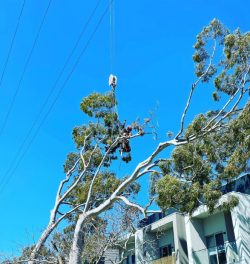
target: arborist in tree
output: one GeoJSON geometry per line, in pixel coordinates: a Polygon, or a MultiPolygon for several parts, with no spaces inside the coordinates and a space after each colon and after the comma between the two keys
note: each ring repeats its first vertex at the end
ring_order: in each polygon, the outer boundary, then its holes
{"type": "Polygon", "coordinates": [[[121,151],[122,160],[126,162],[129,162],[131,159],[130,151],[131,151],[130,143],[128,139],[132,134],[132,126],[128,125],[130,126],[125,127],[125,123],[123,129],[122,133],[123,139],[122,138],[121,148],[120,153],[121,151]],[[124,157],[123,153],[127,153],[126,154],[124,157]]]}
{"type": "MultiPolygon", "coordinates": [[[[110,153],[114,153],[119,146],[121,155],[123,161],[128,162],[131,160],[131,157],[130,153],[131,149],[130,144],[128,139],[132,134],[132,126],[130,126],[130,125],[126,127],[126,119],[122,125],[118,119],[118,125],[120,128],[120,135],[123,137],[120,144],[115,147],[111,150],[110,149],[110,153]],[[123,154],[126,153],[126,155],[123,154]]],[[[111,74],[110,73],[109,80],[109,86],[111,86],[113,90],[113,94],[117,84],[117,78],[115,75],[111,74]]],[[[107,151],[110,145],[107,145],[106,147],[106,151],[107,151]]]]}

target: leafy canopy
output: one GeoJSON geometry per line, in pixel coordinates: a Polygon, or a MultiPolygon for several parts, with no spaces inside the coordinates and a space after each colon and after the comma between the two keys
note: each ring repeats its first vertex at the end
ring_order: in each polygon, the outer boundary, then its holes
{"type": "MultiPolygon", "coordinates": [[[[188,140],[194,135],[200,135],[196,141],[178,147],[174,149],[170,158],[159,165],[162,176],[152,188],[153,194],[157,194],[157,202],[160,207],[165,209],[171,207],[175,207],[182,211],[192,213],[200,204],[207,204],[211,213],[215,208],[216,204],[222,195],[221,186],[234,179],[246,171],[248,166],[250,155],[250,103],[245,102],[245,105],[241,106],[243,110],[239,116],[238,113],[241,109],[238,107],[232,108],[232,112],[227,114],[226,110],[216,110],[203,114],[198,115],[187,128],[183,137],[188,140]],[[222,119],[220,130],[205,134],[204,126],[208,129],[213,127],[219,118],[224,115],[228,118],[222,119]]],[[[250,73],[250,33],[243,33],[238,29],[232,33],[227,29],[217,20],[213,20],[209,26],[205,27],[197,37],[197,41],[194,46],[196,51],[193,57],[197,77],[201,78],[203,82],[213,82],[215,89],[213,96],[214,100],[219,102],[221,98],[233,98],[238,92],[240,100],[244,93],[249,92],[250,73]],[[216,48],[222,52],[222,56],[215,55],[216,48]]],[[[224,208],[227,209],[237,204],[237,197],[231,197],[228,202],[223,204],[224,208]]]]}

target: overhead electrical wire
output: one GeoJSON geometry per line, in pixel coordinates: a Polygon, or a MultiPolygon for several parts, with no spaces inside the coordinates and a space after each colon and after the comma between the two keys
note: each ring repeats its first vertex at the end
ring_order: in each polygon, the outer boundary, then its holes
{"type": "MultiPolygon", "coordinates": [[[[105,9],[103,13],[97,23],[97,24],[91,34],[86,43],[83,47],[74,64],[60,88],[56,96],[48,109],[42,119],[39,125],[35,131],[28,144],[24,150],[22,148],[19,158],[16,163],[14,167],[10,166],[9,170],[8,170],[5,178],[6,178],[5,182],[3,182],[0,186],[0,194],[1,194],[15,173],[20,164],[28,151],[33,143],[41,128],[45,122],[61,95],[63,91],[63,90],[71,78],[74,72],[79,64],[82,57],[86,51],[95,35],[109,9],[110,5],[115,0],[110,0],[109,4],[108,5],[105,9]]],[[[99,4],[99,1],[97,5],[94,10],[96,10],[99,4]]],[[[33,130],[34,126],[32,129],[33,130]]]]}
{"type": "MultiPolygon", "coordinates": [[[[63,65],[62,69],[60,70],[59,74],[49,92],[38,113],[23,141],[18,150],[16,155],[12,161],[9,169],[8,169],[6,174],[8,174],[11,169],[11,168],[15,162],[18,158],[25,146],[33,131],[41,117],[51,97],[55,91],[59,82],[65,71],[65,70],[77,48],[79,45],[82,38],[85,33],[88,26],[94,16],[96,11],[102,0],[98,0],[98,1],[90,15],[87,21],[84,25],[75,43],[63,65]]],[[[0,188],[2,184],[2,182],[1,181],[0,184],[0,188]]]]}
{"type": "Polygon", "coordinates": [[[35,48],[37,44],[41,31],[47,16],[49,9],[51,5],[52,0],[49,0],[48,4],[45,11],[41,21],[36,35],[34,40],[30,51],[27,58],[22,72],[13,96],[9,107],[5,116],[2,124],[0,130],[0,137],[3,132],[6,126],[10,115],[12,111],[18,94],[21,88],[22,83],[29,64],[35,48]]]}
{"type": "Polygon", "coordinates": [[[22,4],[20,12],[18,18],[17,23],[15,28],[14,33],[11,40],[10,46],[8,50],[6,59],[4,63],[3,69],[0,79],[0,87],[1,87],[3,80],[7,67],[10,57],[11,54],[13,49],[14,44],[18,30],[23,12],[26,0],[24,0],[22,4]]]}
{"type": "MultiPolygon", "coordinates": [[[[60,71],[44,102],[41,107],[39,112],[32,124],[25,137],[25,138],[20,146],[14,159],[13,159],[9,168],[4,175],[8,175],[11,171],[11,170],[14,164],[15,166],[16,161],[22,152],[24,148],[26,143],[30,137],[33,131],[42,115],[42,114],[55,90],[62,76],[72,57],[80,43],[82,38],[84,35],[86,31],[100,4],[102,0],[98,0],[97,3],[94,8],[83,27],[76,41],[60,71]]],[[[3,186],[3,179],[0,183],[0,189],[2,184],[3,186]]]]}
{"type": "MultiPolygon", "coordinates": [[[[22,82],[28,66],[30,62],[32,55],[37,43],[43,26],[48,12],[51,5],[52,0],[49,0],[48,5],[47,5],[41,21],[39,25],[39,27],[32,45],[31,49],[25,62],[25,64],[19,80],[18,85],[14,93],[14,95],[11,101],[11,103],[8,109],[1,127],[0,130],[0,137],[3,132],[6,126],[10,115],[15,103],[15,101],[19,92],[20,91],[22,82]]],[[[0,187],[3,184],[4,180],[4,178],[2,178],[0,183],[0,187]]]]}

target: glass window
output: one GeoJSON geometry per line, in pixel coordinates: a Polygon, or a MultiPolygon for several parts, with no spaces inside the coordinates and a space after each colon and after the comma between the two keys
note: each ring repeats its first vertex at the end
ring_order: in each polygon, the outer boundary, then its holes
{"type": "Polygon", "coordinates": [[[135,261],[135,255],[133,255],[131,256],[132,262],[132,264],[133,264],[137,263],[135,261]]]}
{"type": "Polygon", "coordinates": [[[225,251],[223,252],[218,253],[218,256],[219,264],[227,264],[226,255],[225,251]]]}
{"type": "Polygon", "coordinates": [[[216,246],[219,246],[224,245],[224,240],[223,233],[219,233],[215,235],[216,242],[216,246]]]}
{"type": "Polygon", "coordinates": [[[172,247],[170,243],[168,246],[168,251],[170,257],[172,254],[172,247]]]}
{"type": "Polygon", "coordinates": [[[207,248],[215,247],[215,240],[214,235],[209,235],[211,236],[207,236],[206,239],[207,248]]]}
{"type": "Polygon", "coordinates": [[[209,256],[210,264],[226,264],[227,262],[225,249],[224,242],[224,233],[221,232],[221,233],[214,234],[206,237],[206,242],[209,256]]]}
{"type": "Polygon", "coordinates": [[[160,257],[162,257],[171,256],[172,254],[172,248],[171,244],[169,244],[165,246],[160,248],[160,257]]]}
{"type": "Polygon", "coordinates": [[[218,264],[217,259],[217,255],[211,255],[209,256],[210,264],[218,264]]]}
{"type": "Polygon", "coordinates": [[[98,262],[98,264],[105,264],[105,257],[102,257],[98,262]]]}

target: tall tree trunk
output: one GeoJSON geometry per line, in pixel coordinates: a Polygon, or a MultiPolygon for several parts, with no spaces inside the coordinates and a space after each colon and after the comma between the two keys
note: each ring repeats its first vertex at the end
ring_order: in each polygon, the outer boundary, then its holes
{"type": "Polygon", "coordinates": [[[41,249],[44,244],[51,233],[54,229],[55,225],[53,224],[49,224],[42,234],[40,238],[36,244],[30,256],[30,261],[28,261],[28,264],[34,264],[40,262],[35,260],[37,257],[38,253],[41,249]]]}
{"type": "Polygon", "coordinates": [[[68,264],[82,264],[82,255],[84,244],[84,235],[83,226],[86,220],[87,216],[86,214],[81,214],[83,215],[80,215],[77,221],[75,228],[73,242],[70,253],[69,257],[69,261],[68,264]]]}

